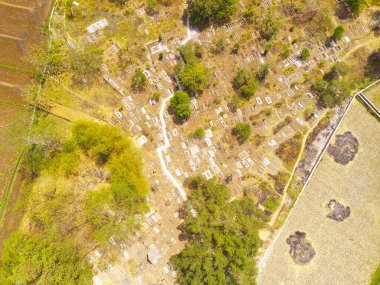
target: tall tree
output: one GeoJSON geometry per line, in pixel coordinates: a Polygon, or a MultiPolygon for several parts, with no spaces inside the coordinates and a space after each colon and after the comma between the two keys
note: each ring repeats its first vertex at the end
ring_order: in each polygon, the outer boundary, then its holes
{"type": "Polygon", "coordinates": [[[223,23],[229,20],[232,15],[236,12],[237,8],[236,6],[237,0],[190,0],[188,4],[187,12],[190,16],[191,22],[196,25],[202,28],[207,26],[213,22],[219,23],[223,23]]]}
{"type": "Polygon", "coordinates": [[[247,198],[240,199],[229,203],[230,193],[225,185],[218,184],[213,180],[206,181],[200,177],[196,177],[187,182],[191,190],[189,197],[189,202],[197,213],[196,217],[188,216],[182,226],[183,232],[189,242],[184,250],[170,259],[178,274],[177,281],[181,284],[255,284],[256,272],[255,256],[261,244],[258,231],[263,225],[265,219],[263,213],[256,209],[253,201],[247,198]]]}

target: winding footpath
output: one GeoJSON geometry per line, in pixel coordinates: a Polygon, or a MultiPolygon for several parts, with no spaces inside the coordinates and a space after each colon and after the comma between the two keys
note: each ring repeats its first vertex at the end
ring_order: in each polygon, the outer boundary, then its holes
{"type": "Polygon", "coordinates": [[[167,128],[164,116],[164,112],[166,108],[166,106],[168,102],[173,96],[173,94],[163,100],[162,103],[159,115],[160,120],[162,127],[162,132],[164,140],[164,145],[160,146],[162,147],[157,148],[157,151],[161,165],[163,171],[172,184],[175,186],[183,200],[185,201],[187,200],[187,196],[185,191],[181,184],[174,176],[170,171],[167,166],[163,156],[167,151],[170,147],[169,138],[168,140],[167,132],[167,128]]]}
{"type": "MultiPolygon", "coordinates": [[[[187,196],[185,191],[182,185],[174,176],[169,170],[163,155],[167,153],[170,146],[169,140],[167,134],[167,128],[164,116],[164,113],[167,107],[167,104],[174,95],[175,94],[171,94],[171,95],[164,99],[162,102],[159,115],[161,125],[162,133],[164,140],[164,145],[157,148],[158,155],[161,165],[162,170],[166,176],[179,193],[182,199],[185,201],[187,200],[187,196]]],[[[187,43],[191,40],[197,38],[199,34],[196,30],[191,29],[190,24],[190,18],[188,15],[187,20],[187,36],[181,43],[181,45],[185,45],[187,43]]]]}

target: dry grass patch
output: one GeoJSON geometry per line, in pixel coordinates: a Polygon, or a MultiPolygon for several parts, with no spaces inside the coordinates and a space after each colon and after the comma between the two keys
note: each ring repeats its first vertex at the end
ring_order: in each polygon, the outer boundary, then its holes
{"type": "Polygon", "coordinates": [[[268,255],[260,276],[260,284],[368,284],[374,269],[377,265],[380,258],[380,210],[378,206],[380,199],[380,181],[375,171],[380,168],[380,154],[378,150],[380,145],[380,125],[359,102],[355,101],[344,120],[337,134],[338,136],[350,131],[357,139],[359,143],[359,150],[353,160],[346,165],[336,163],[332,157],[325,155],[291,213],[271,251],[268,255]],[[299,265],[294,262],[290,253],[290,248],[286,240],[297,231],[305,233],[308,241],[315,251],[315,255],[307,264],[299,265]],[[328,218],[336,211],[340,212],[337,219],[328,218]],[[331,200],[335,200],[335,206],[331,207],[331,200]],[[343,213],[344,219],[339,218],[343,213]],[[337,208],[338,203],[342,206],[337,208]]]}

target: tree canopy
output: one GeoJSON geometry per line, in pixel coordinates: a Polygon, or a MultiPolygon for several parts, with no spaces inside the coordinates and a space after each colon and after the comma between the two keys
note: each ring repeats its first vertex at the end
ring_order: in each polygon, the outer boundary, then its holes
{"type": "Polygon", "coordinates": [[[145,76],[140,68],[138,68],[134,73],[132,79],[132,85],[131,85],[133,89],[138,90],[140,91],[144,89],[147,84],[147,80],[146,76],[145,76]]]}
{"type": "Polygon", "coordinates": [[[365,8],[368,2],[367,0],[347,0],[346,2],[353,13],[358,14],[365,8]]]}
{"type": "Polygon", "coordinates": [[[184,46],[179,49],[180,54],[183,59],[183,62],[179,62],[176,66],[174,71],[183,87],[188,94],[192,96],[200,94],[208,85],[208,82],[211,74],[210,71],[201,61],[202,54],[200,45],[195,44],[189,44],[184,46]]]}
{"type": "Polygon", "coordinates": [[[347,75],[350,69],[348,65],[346,63],[342,62],[336,62],[331,69],[324,77],[324,79],[331,81],[334,80],[338,80],[339,78],[344,76],[347,75]]]}
{"type": "Polygon", "coordinates": [[[315,81],[310,89],[318,96],[318,102],[321,107],[333,107],[340,104],[351,95],[351,89],[344,77],[349,73],[349,67],[343,62],[336,62],[328,73],[326,73],[323,79],[315,81]]]}
{"type": "Polygon", "coordinates": [[[349,97],[351,93],[349,88],[346,82],[339,80],[327,81],[323,80],[319,80],[313,84],[312,89],[318,96],[319,104],[323,107],[333,107],[339,104],[349,97]]]}
{"type": "Polygon", "coordinates": [[[264,214],[256,209],[253,201],[247,198],[240,199],[229,203],[230,193],[225,185],[217,184],[215,180],[206,180],[200,176],[186,181],[191,189],[189,197],[189,203],[197,213],[196,217],[188,216],[181,227],[184,235],[189,241],[185,249],[171,258],[171,262],[178,274],[177,281],[181,284],[255,284],[256,272],[255,256],[262,242],[258,235],[258,231],[264,224],[264,214]]]}
{"type": "Polygon", "coordinates": [[[268,41],[276,37],[277,34],[281,27],[281,17],[277,13],[270,9],[261,17],[260,24],[260,31],[263,38],[268,41]]]}
{"type": "Polygon", "coordinates": [[[309,59],[310,53],[309,49],[305,48],[303,49],[302,49],[300,53],[300,57],[302,60],[306,60],[308,57],[309,59]]]}
{"type": "MultiPolygon", "coordinates": [[[[128,137],[115,127],[88,121],[76,122],[63,140],[59,135],[53,144],[37,144],[32,146],[26,161],[24,175],[28,184],[28,199],[22,200],[25,217],[23,221],[25,225],[5,241],[3,253],[0,262],[0,284],[92,284],[92,264],[88,263],[87,253],[98,246],[107,246],[110,236],[117,238],[131,233],[137,229],[139,222],[138,217],[148,211],[146,199],[149,189],[149,185],[144,175],[142,161],[139,154],[128,137]]],[[[44,123],[33,131],[41,131],[41,128],[51,128],[49,124],[44,123]]],[[[102,257],[103,261],[107,261],[107,254],[102,257]]],[[[41,120],[37,114],[37,123],[41,120]]],[[[54,124],[54,130],[58,130],[54,124]]]]}
{"type": "Polygon", "coordinates": [[[185,64],[178,73],[178,77],[181,83],[187,92],[192,95],[195,95],[202,92],[206,88],[208,84],[208,80],[210,76],[210,72],[208,68],[203,64],[185,64]]]}
{"type": "Polygon", "coordinates": [[[239,2],[236,0],[190,0],[188,3],[187,13],[190,15],[191,23],[203,28],[214,22],[220,24],[228,21],[233,14],[237,11],[236,3],[239,2]]]}
{"type": "Polygon", "coordinates": [[[250,137],[251,133],[251,129],[249,125],[250,124],[238,123],[237,123],[233,129],[232,131],[234,135],[236,135],[240,143],[244,143],[250,137]]]}
{"type": "Polygon", "coordinates": [[[248,100],[253,97],[254,93],[256,90],[259,84],[253,71],[249,69],[245,68],[241,68],[237,73],[237,74],[234,80],[234,87],[238,90],[240,94],[243,98],[248,100]]]}
{"type": "Polygon", "coordinates": [[[190,116],[192,112],[190,105],[191,101],[189,95],[184,91],[177,91],[171,99],[170,102],[170,106],[174,109],[176,117],[181,120],[188,119],[190,116]]]}
{"type": "Polygon", "coordinates": [[[100,69],[103,60],[102,51],[93,45],[89,45],[82,48],[78,48],[70,49],[68,53],[68,62],[71,70],[73,74],[73,79],[75,83],[80,83],[82,79],[91,80],[93,79],[100,69]]]}
{"type": "Polygon", "coordinates": [[[43,237],[38,234],[33,234],[31,237],[18,231],[13,233],[4,243],[4,250],[0,264],[0,283],[5,285],[18,284],[51,284],[56,285],[65,284],[69,285],[80,284],[92,284],[92,266],[79,257],[77,250],[69,241],[63,242],[57,241],[51,237],[43,237]]]}
{"type": "Polygon", "coordinates": [[[345,31],[343,27],[341,26],[337,26],[334,30],[333,36],[332,37],[334,41],[338,41],[338,40],[342,39],[344,32],[345,31]]]}

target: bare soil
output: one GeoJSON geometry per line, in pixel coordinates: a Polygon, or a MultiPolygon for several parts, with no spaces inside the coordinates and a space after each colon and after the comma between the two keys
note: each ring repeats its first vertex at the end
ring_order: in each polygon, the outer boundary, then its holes
{"type": "MultiPolygon", "coordinates": [[[[33,8],[29,10],[0,5],[0,33],[21,38],[21,40],[11,39],[0,37],[0,63],[20,68],[33,69],[30,63],[26,61],[26,56],[33,46],[42,40],[42,36],[40,32],[40,27],[50,10],[51,0],[17,0],[15,1],[7,1],[12,4],[19,5],[33,8]]],[[[30,121],[30,115],[29,111],[23,109],[12,105],[0,103],[0,199],[2,199],[11,174],[17,159],[22,150],[25,145],[27,132],[30,121]]],[[[7,211],[4,217],[4,226],[1,230],[0,239],[0,244],[13,230],[17,229],[20,219],[14,205],[18,199],[22,181],[17,177],[11,194],[7,211]]],[[[20,71],[0,68],[0,77],[2,81],[16,85],[24,86],[33,83],[33,76],[27,73],[20,71]]],[[[17,103],[23,103],[22,92],[22,88],[16,87],[0,86],[0,99],[6,101],[17,103]]]]}

